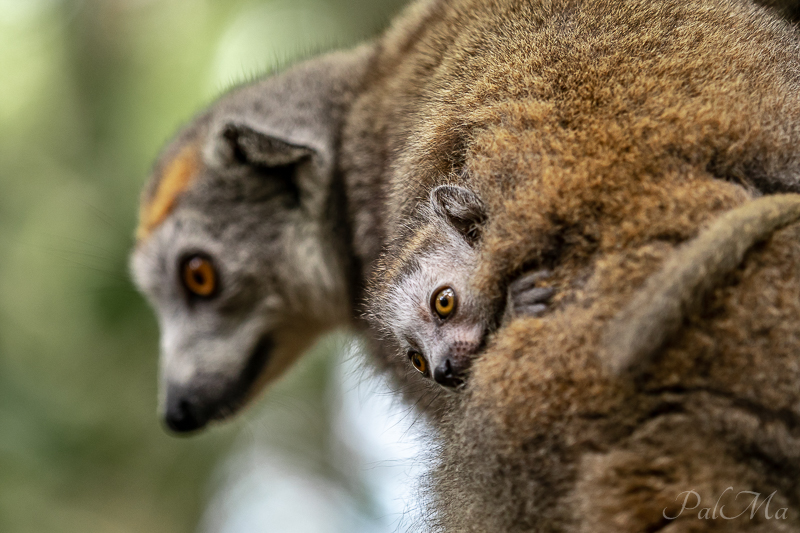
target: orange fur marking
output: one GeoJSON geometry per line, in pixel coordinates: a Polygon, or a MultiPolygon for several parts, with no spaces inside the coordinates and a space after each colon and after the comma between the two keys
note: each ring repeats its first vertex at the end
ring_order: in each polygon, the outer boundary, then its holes
{"type": "Polygon", "coordinates": [[[143,200],[140,210],[140,222],[136,232],[137,242],[145,239],[164,221],[174,208],[180,194],[188,188],[197,174],[200,164],[197,146],[187,146],[166,166],[154,195],[150,199],[143,200]]]}

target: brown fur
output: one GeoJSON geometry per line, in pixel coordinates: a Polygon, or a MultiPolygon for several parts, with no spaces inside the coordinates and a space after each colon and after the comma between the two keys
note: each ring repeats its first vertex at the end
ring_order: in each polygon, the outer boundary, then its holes
{"type": "Polygon", "coordinates": [[[800,194],[766,196],[722,215],[696,238],[673,254],[658,273],[652,276],[634,298],[613,320],[606,331],[601,357],[612,372],[640,371],[663,344],[682,327],[686,314],[699,305],[708,292],[720,285],[724,278],[740,265],[746,252],[755,244],[769,237],[779,228],[797,221],[800,216],[800,194]]]}
{"type": "MultiPolygon", "coordinates": [[[[436,184],[453,182],[477,189],[491,211],[476,289],[499,300],[508,281],[529,267],[550,266],[560,292],[554,311],[544,318],[519,320],[498,332],[478,364],[465,396],[447,396],[434,410],[442,452],[432,478],[431,523],[435,529],[454,531],[607,531],[778,530],[798,528],[798,371],[798,230],[789,227],[747,256],[743,269],[712,293],[637,381],[608,375],[597,356],[607,324],[681,243],[697,235],[715,217],[766,192],[800,189],[800,51],[796,31],[775,13],[796,19],[797,5],[779,0],[764,0],[771,11],[745,0],[588,1],[570,0],[427,0],[414,3],[373,50],[363,51],[370,64],[365,84],[348,76],[344,86],[314,85],[315,68],[277,93],[307,97],[307,88],[321,89],[322,100],[311,98],[311,117],[335,110],[322,147],[330,162],[339,146],[338,119],[350,110],[342,143],[343,165],[325,174],[325,186],[309,183],[308,200],[351,272],[346,293],[359,297],[384,244],[388,268],[420,230],[413,213],[436,184]],[[665,523],[660,515],[683,490],[697,490],[706,499],[722,495],[726,486],[777,493],[775,505],[792,509],[787,522],[681,520],[665,523]],[[361,93],[351,111],[349,97],[361,93]]],[[[193,160],[175,152],[162,159],[180,162],[159,172],[145,195],[140,242],[169,214],[194,173],[193,160]]],[[[264,127],[261,88],[255,86],[245,94],[245,105],[216,110],[264,127]]],[[[205,188],[180,200],[199,214],[235,216],[234,202],[218,208],[205,188]]],[[[265,252],[269,237],[252,243],[254,264],[294,268],[296,261],[265,252]]],[[[408,365],[381,353],[377,359],[408,385],[408,365]]],[[[172,145],[182,148],[196,128],[205,137],[209,126],[203,117],[172,145]]],[[[270,212],[258,212],[251,228],[278,227],[286,221],[267,224],[270,212]]],[[[218,399],[213,416],[225,414],[229,404],[218,399]]],[[[278,121],[293,131],[297,116],[278,121]]],[[[217,388],[219,372],[212,372],[209,388],[217,388]]],[[[408,397],[424,400],[426,392],[409,391],[408,397]]]]}
{"type": "Polygon", "coordinates": [[[550,266],[559,293],[554,311],[544,318],[517,320],[499,332],[475,366],[465,395],[446,398],[440,438],[441,460],[431,479],[431,525],[438,531],[779,531],[800,529],[800,494],[797,487],[800,378],[800,287],[796,272],[800,251],[797,228],[785,229],[747,256],[743,269],[716,290],[684,324],[639,382],[608,375],[598,356],[605,327],[676,249],[719,215],[766,192],[799,190],[800,162],[800,51],[796,30],[761,7],[742,1],[622,1],[614,2],[467,0],[419,3],[386,35],[366,91],[354,108],[344,141],[347,181],[372,198],[353,205],[356,228],[377,236],[360,251],[369,256],[382,238],[390,243],[387,262],[415,237],[414,208],[436,184],[457,180],[477,190],[490,209],[477,288],[498,296],[509,279],[529,266],[550,266]],[[671,523],[662,517],[682,491],[695,490],[713,504],[728,486],[768,494],[777,489],[772,508],[789,507],[788,520],[701,520],[687,515],[671,523]],[[391,210],[361,208],[387,201],[391,210]]]}
{"type": "Polygon", "coordinates": [[[800,19],[800,3],[795,0],[764,0],[759,3],[775,11],[779,15],[784,17],[796,24],[800,19]]]}
{"type": "Polygon", "coordinates": [[[761,249],[750,252],[744,268],[714,293],[700,312],[694,312],[638,386],[626,378],[615,378],[606,373],[596,353],[608,320],[657,266],[673,252],[666,243],[649,244],[599,258],[587,282],[576,291],[576,301],[546,319],[520,320],[499,334],[475,369],[466,398],[456,407],[443,436],[443,458],[437,476],[440,527],[449,531],[650,531],[669,525],[671,531],[797,530],[800,526],[800,495],[796,481],[800,463],[799,418],[800,368],[797,362],[799,332],[800,286],[796,272],[800,254],[800,228],[792,227],[779,232],[761,249]],[[660,517],[665,507],[674,515],[675,500],[682,491],[695,490],[714,503],[727,486],[769,494],[776,489],[782,507],[790,507],[787,522],[703,521],[693,517],[669,524],[660,517]]]}
{"type": "Polygon", "coordinates": [[[592,242],[599,249],[655,238],[679,242],[692,235],[703,206],[678,228],[669,219],[676,194],[693,195],[695,179],[720,178],[764,191],[800,188],[800,90],[797,34],[791,27],[747,2],[518,2],[467,0],[456,2],[424,2],[414,5],[381,44],[364,94],[356,103],[345,131],[344,160],[349,189],[362,192],[351,203],[355,229],[357,248],[368,266],[384,241],[391,241],[389,255],[400,252],[414,233],[413,212],[434,185],[457,180],[475,188],[487,202],[494,231],[485,248],[490,259],[479,280],[489,294],[502,294],[498,287],[531,264],[554,262],[574,241],[592,242]],[[657,188],[659,178],[672,175],[685,184],[680,191],[657,188]],[[629,201],[629,194],[651,196],[644,212],[629,201]],[[608,174],[635,175],[636,183],[616,185],[608,174]],[[632,235],[636,219],[648,221],[647,235],[632,235]],[[610,217],[610,235],[599,235],[600,217],[610,217]],[[563,199],[548,206],[549,191],[563,199]]]}

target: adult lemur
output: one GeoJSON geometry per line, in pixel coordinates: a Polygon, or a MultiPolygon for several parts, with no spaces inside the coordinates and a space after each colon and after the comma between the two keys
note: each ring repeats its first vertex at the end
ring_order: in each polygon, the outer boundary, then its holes
{"type": "Polygon", "coordinates": [[[637,300],[635,291],[683,245],[716,217],[764,193],[799,190],[800,167],[800,39],[794,27],[746,1],[464,1],[417,3],[386,36],[367,84],[349,116],[343,144],[347,179],[388,198],[389,213],[367,211],[357,223],[388,228],[386,272],[405,268],[404,251],[418,239],[418,206],[438,184],[466,181],[488,207],[476,291],[499,300],[507,283],[525,269],[548,267],[559,290],[552,311],[543,317],[517,320],[498,331],[474,366],[465,394],[444,396],[449,412],[441,424],[441,461],[432,479],[432,527],[447,531],[604,531],[797,530],[800,526],[798,489],[800,406],[800,286],[797,275],[800,248],[791,229],[784,230],[728,277],[717,276],[726,253],[711,261],[707,275],[721,283],[698,308],[680,310],[678,323],[646,371],[633,378],[609,372],[602,354],[616,345],[604,338],[618,313],[637,300]],[[743,515],[743,493],[773,495],[771,515],[743,515]],[[690,490],[699,496],[697,512],[680,514],[680,495],[690,490]],[[773,523],[776,507],[789,517],[773,523]],[[730,521],[710,512],[723,506],[730,521]]]}
{"type": "MultiPolygon", "coordinates": [[[[714,499],[730,485],[767,493],[780,490],[774,501],[797,512],[796,475],[797,345],[796,245],[788,233],[781,235],[740,273],[739,284],[711,296],[713,313],[688,319],[659,364],[639,381],[617,379],[606,372],[598,356],[604,328],[679,243],[695,236],[703,223],[762,192],[796,189],[798,181],[798,48],[796,30],[764,9],[744,1],[523,2],[463,0],[415,3],[351,73],[308,91],[287,92],[325,103],[344,86],[355,96],[336,101],[346,124],[340,140],[335,127],[322,129],[322,144],[294,141],[283,131],[265,131],[253,105],[232,128],[200,129],[201,151],[180,148],[166,157],[145,203],[143,229],[134,262],[141,281],[161,310],[163,361],[175,429],[193,429],[230,411],[287,360],[309,324],[328,325],[349,319],[382,246],[400,251],[417,229],[414,211],[436,185],[466,179],[487,205],[486,254],[475,286],[498,299],[508,281],[529,267],[549,266],[560,289],[556,308],[548,317],[518,320],[499,331],[476,366],[466,394],[443,398],[441,464],[433,480],[434,526],[453,531],[613,530],[790,528],[797,522],[666,521],[662,512],[684,490],[714,499]],[[258,291],[234,291],[238,298],[220,299],[218,308],[201,307],[228,287],[221,257],[241,255],[247,276],[229,286],[259,285],[258,291]],[[220,218],[244,217],[254,225],[211,222],[199,213],[218,203],[199,200],[204,191],[220,193],[220,218]],[[221,249],[263,231],[264,241],[232,254],[199,248],[213,242],[221,249]],[[323,255],[321,276],[294,273],[299,257],[323,255]],[[176,256],[182,234],[198,236],[187,256],[176,256]],[[344,156],[339,166],[319,157],[339,148],[344,156]],[[261,201],[270,207],[247,216],[261,201]],[[327,302],[347,304],[326,312],[327,302]]],[[[403,379],[409,367],[390,357],[381,359],[403,379]]],[[[325,60],[297,79],[311,80],[325,60]]],[[[250,102],[274,101],[268,90],[250,102]]],[[[224,114],[212,112],[210,122],[224,123],[224,114]]]]}

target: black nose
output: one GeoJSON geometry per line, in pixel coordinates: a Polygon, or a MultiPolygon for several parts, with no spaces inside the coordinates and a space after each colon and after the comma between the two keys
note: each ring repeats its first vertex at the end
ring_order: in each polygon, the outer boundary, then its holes
{"type": "Polygon", "coordinates": [[[243,406],[247,397],[269,360],[274,344],[271,335],[264,335],[254,348],[248,360],[235,379],[230,379],[220,375],[211,373],[207,374],[199,373],[193,376],[188,384],[179,385],[171,382],[167,385],[166,397],[163,421],[166,427],[173,432],[184,434],[202,429],[213,420],[219,420],[231,415],[243,406]]]}
{"type": "Polygon", "coordinates": [[[439,366],[434,369],[433,376],[434,380],[441,385],[450,388],[456,388],[464,384],[464,379],[463,372],[453,364],[450,358],[446,358],[439,366]]]}
{"type": "Polygon", "coordinates": [[[205,410],[190,398],[179,392],[171,390],[167,394],[167,403],[166,410],[164,414],[164,421],[167,427],[172,431],[178,433],[186,433],[198,430],[202,428],[209,422],[209,418],[205,410]]]}

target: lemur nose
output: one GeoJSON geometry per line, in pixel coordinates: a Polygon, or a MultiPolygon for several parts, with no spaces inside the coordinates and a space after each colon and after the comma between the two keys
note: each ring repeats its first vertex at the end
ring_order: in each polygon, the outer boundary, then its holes
{"type": "Polygon", "coordinates": [[[173,389],[167,391],[167,401],[166,410],[164,414],[164,422],[171,431],[178,433],[185,433],[197,430],[203,427],[210,421],[204,409],[180,392],[173,389]]]}
{"type": "Polygon", "coordinates": [[[453,363],[450,358],[446,358],[439,366],[434,369],[433,376],[434,380],[441,385],[450,388],[455,388],[461,386],[464,382],[462,369],[454,367],[453,363]]]}
{"type": "Polygon", "coordinates": [[[473,357],[479,349],[479,343],[462,340],[451,342],[450,348],[446,357],[433,371],[433,377],[436,382],[443,386],[450,388],[457,388],[463,385],[472,362],[473,357]]]}

